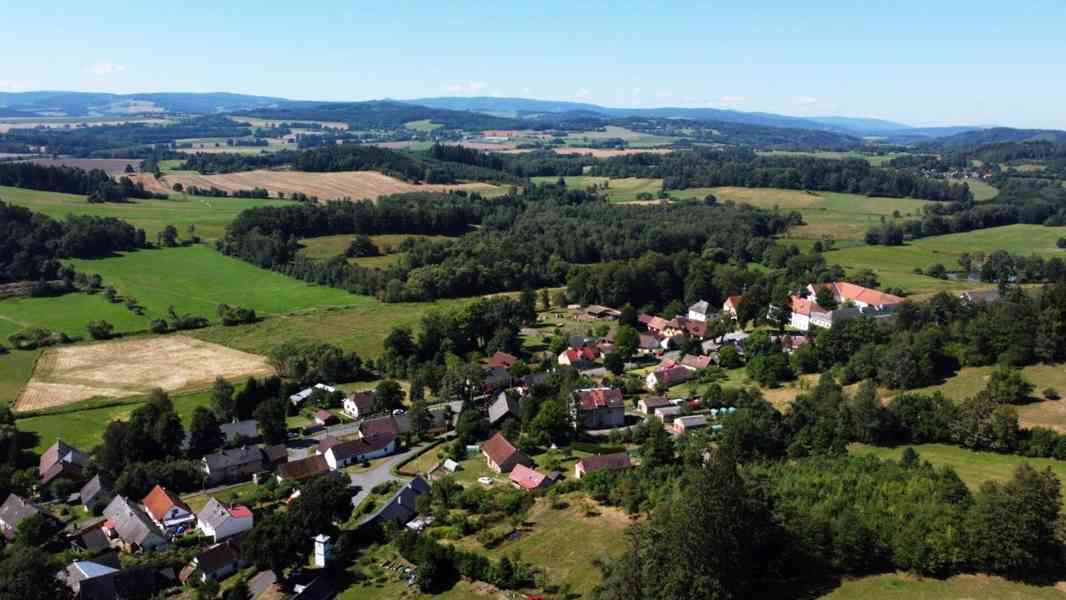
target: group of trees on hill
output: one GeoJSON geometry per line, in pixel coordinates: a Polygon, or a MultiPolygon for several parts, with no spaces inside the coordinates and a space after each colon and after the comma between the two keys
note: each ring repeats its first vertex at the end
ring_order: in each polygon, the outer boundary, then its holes
{"type": "Polygon", "coordinates": [[[58,261],[63,258],[95,258],[107,256],[117,251],[133,250],[147,246],[145,232],[113,217],[69,216],[63,221],[58,221],[24,208],[10,205],[0,201],[0,282],[53,280],[63,276],[73,277],[58,261]]]}
{"type": "Polygon", "coordinates": [[[736,186],[759,188],[767,187],[853,193],[871,196],[910,197],[941,201],[964,201],[972,198],[967,185],[918,175],[905,171],[876,168],[864,159],[827,159],[804,156],[760,156],[749,148],[723,150],[697,150],[664,154],[639,154],[614,157],[595,163],[589,174],[612,177],[639,177],[662,178],[664,189],[683,189],[697,187],[736,186]]]}
{"type": "Polygon", "coordinates": [[[157,124],[131,123],[65,128],[15,128],[0,135],[0,142],[47,148],[49,154],[104,158],[108,157],[127,158],[148,156],[158,151],[173,147],[175,140],[194,138],[236,138],[250,136],[251,130],[246,126],[240,125],[221,115],[212,115],[184,119],[179,122],[161,125],[157,124]]]}
{"type": "Polygon", "coordinates": [[[95,169],[87,171],[78,167],[41,165],[26,161],[17,162],[0,162],[0,185],[53,192],[83,195],[88,195],[88,202],[123,202],[130,198],[166,198],[166,194],[156,194],[146,190],[140,182],[134,183],[130,178],[123,176],[117,181],[103,170],[95,169]]]}

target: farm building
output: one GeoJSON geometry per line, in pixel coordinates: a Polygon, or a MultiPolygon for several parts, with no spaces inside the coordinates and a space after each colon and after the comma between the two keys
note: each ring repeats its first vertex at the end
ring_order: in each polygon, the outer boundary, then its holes
{"type": "Polygon", "coordinates": [[[75,481],[84,481],[83,472],[89,463],[89,456],[77,449],[57,439],[57,441],[43,453],[39,461],[39,469],[40,485],[45,486],[59,478],[75,481]]]}
{"type": "Polygon", "coordinates": [[[680,406],[672,405],[664,406],[654,409],[654,415],[665,423],[669,423],[682,414],[682,410],[680,406]]]}
{"type": "Polygon", "coordinates": [[[320,454],[318,454],[302,459],[288,462],[279,466],[277,470],[276,476],[279,482],[288,481],[302,481],[329,472],[330,468],[324,456],[320,454]]]}
{"type": "Polygon", "coordinates": [[[318,383],[297,393],[290,396],[289,399],[292,404],[298,406],[303,403],[306,399],[310,397],[317,391],[329,394],[336,392],[336,388],[322,383],[318,383]]]}
{"type": "Polygon", "coordinates": [[[589,474],[604,470],[613,471],[628,469],[632,466],[629,456],[625,451],[611,454],[584,457],[575,464],[575,478],[580,479],[589,474]]]}
{"type": "Polygon", "coordinates": [[[396,436],[382,435],[377,435],[369,438],[362,438],[333,445],[323,455],[330,469],[335,470],[354,463],[366,461],[385,456],[395,452],[396,446],[396,436]]]}

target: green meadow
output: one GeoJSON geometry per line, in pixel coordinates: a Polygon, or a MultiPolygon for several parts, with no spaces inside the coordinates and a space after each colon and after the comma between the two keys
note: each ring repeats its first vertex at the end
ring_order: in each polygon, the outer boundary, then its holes
{"type": "Polygon", "coordinates": [[[904,155],[904,153],[870,154],[854,151],[799,151],[777,150],[771,150],[769,151],[758,151],[757,154],[765,156],[807,156],[815,158],[841,159],[862,159],[877,167],[885,165],[892,159],[904,155]]]}
{"type": "Polygon", "coordinates": [[[830,593],[821,596],[822,600],[969,600],[980,598],[1003,600],[1066,600],[1066,593],[1051,585],[1042,586],[1007,580],[1000,577],[968,574],[955,576],[947,579],[924,578],[905,574],[882,574],[846,580],[830,593]]]}
{"type": "Polygon", "coordinates": [[[901,287],[911,293],[931,292],[946,289],[969,289],[981,286],[972,282],[956,282],[940,280],[912,273],[915,268],[925,269],[939,262],[950,270],[958,268],[958,258],[964,253],[991,252],[995,250],[1005,250],[1014,254],[1066,257],[1066,251],[1056,247],[1057,239],[1066,235],[1066,227],[1047,227],[1040,225],[1017,224],[962,233],[931,237],[912,241],[901,246],[857,245],[826,253],[826,261],[842,265],[850,272],[869,268],[878,274],[883,286],[901,287]]]}
{"type": "MultiPolygon", "coordinates": [[[[569,176],[564,178],[568,188],[577,189],[585,189],[591,186],[600,186],[606,182],[608,187],[605,191],[610,202],[633,202],[639,200],[638,195],[645,193],[650,194],[654,198],[662,188],[662,180],[647,178],[621,178],[615,179],[606,177],[586,176],[569,176]]],[[[559,177],[533,177],[533,181],[537,183],[554,183],[558,181],[559,177]]]]}
{"type": "MultiPolygon", "coordinates": [[[[927,461],[936,466],[951,466],[971,490],[975,490],[986,481],[1004,482],[1010,479],[1014,471],[1020,464],[1026,463],[1039,470],[1050,468],[1061,481],[1066,481],[1066,461],[1041,458],[1029,458],[1016,455],[974,451],[955,446],[940,444],[922,444],[910,446],[918,453],[922,460],[927,461]]],[[[853,444],[848,447],[851,454],[871,455],[888,460],[899,460],[906,446],[901,446],[892,448],[853,444]]]]}
{"type": "Polygon", "coordinates": [[[593,142],[611,139],[620,139],[625,140],[630,148],[651,147],[675,143],[680,138],[641,133],[623,127],[608,125],[604,131],[579,132],[568,134],[565,140],[568,146],[583,146],[593,142]]]}
{"type": "Polygon", "coordinates": [[[230,198],[208,198],[172,193],[168,200],[137,200],[126,203],[89,204],[84,196],[46,192],[9,187],[0,187],[0,199],[11,204],[22,206],[57,219],[62,219],[71,214],[118,218],[146,231],[149,240],[154,240],[157,233],[169,225],[174,225],[182,237],[186,236],[189,225],[195,226],[195,234],[209,241],[222,237],[226,225],[245,209],[260,206],[285,206],[292,202],[281,200],[230,198]]]}

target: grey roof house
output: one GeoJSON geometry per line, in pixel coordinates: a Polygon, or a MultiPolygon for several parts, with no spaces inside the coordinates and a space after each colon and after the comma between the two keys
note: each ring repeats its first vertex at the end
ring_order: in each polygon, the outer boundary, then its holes
{"type": "Polygon", "coordinates": [[[149,550],[166,544],[166,539],[163,533],[153,521],[140,507],[121,496],[116,496],[109,505],[105,508],[104,513],[108,520],[103,528],[119,539],[124,547],[131,552],[142,549],[149,550]]]}
{"type": "Polygon", "coordinates": [[[516,417],[519,416],[519,399],[505,390],[500,393],[492,404],[488,407],[489,422],[494,425],[508,416],[516,417]]]}
{"type": "Polygon", "coordinates": [[[91,512],[98,506],[106,506],[114,498],[114,494],[109,483],[102,479],[100,475],[96,475],[82,487],[79,493],[80,500],[82,504],[87,510],[91,512]]]}
{"type": "Polygon", "coordinates": [[[14,537],[17,526],[23,521],[31,516],[42,513],[42,511],[34,504],[15,494],[10,494],[2,505],[0,505],[0,531],[6,538],[10,539],[14,537]]]}
{"type": "Polygon", "coordinates": [[[362,524],[370,526],[383,524],[389,520],[401,525],[405,524],[417,515],[416,502],[418,497],[431,491],[430,484],[420,476],[416,476],[399,490],[388,503],[383,506],[362,524]]]}

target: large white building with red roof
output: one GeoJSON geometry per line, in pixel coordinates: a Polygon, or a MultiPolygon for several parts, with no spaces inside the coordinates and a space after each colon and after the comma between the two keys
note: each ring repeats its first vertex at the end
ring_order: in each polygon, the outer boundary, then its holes
{"type": "Polygon", "coordinates": [[[833,282],[819,285],[811,284],[807,286],[808,297],[804,298],[799,296],[791,296],[791,328],[807,332],[812,327],[830,328],[836,323],[859,316],[869,316],[875,318],[886,318],[891,316],[904,299],[900,297],[846,282],[833,282]],[[821,286],[831,291],[838,307],[831,310],[820,306],[816,300],[816,293],[821,286]]]}

